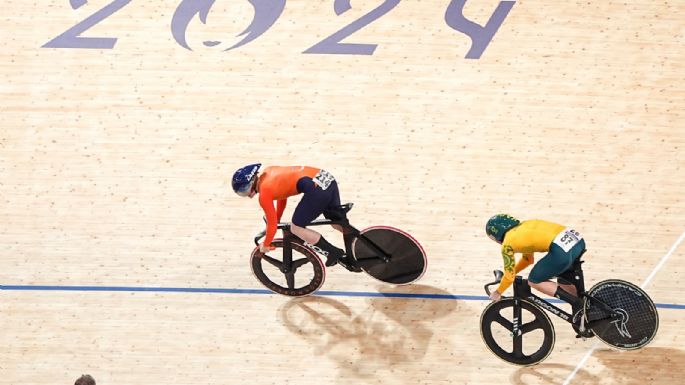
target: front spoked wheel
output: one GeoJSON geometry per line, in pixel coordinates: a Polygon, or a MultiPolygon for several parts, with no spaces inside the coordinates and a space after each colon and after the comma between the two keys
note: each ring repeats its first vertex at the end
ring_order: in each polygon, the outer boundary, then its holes
{"type": "Polygon", "coordinates": [[[659,323],[657,310],[651,298],[640,288],[632,283],[621,280],[613,279],[600,282],[593,286],[586,294],[590,297],[585,302],[586,321],[589,327],[600,340],[618,349],[627,350],[638,349],[645,346],[652,341],[657,332],[659,323]]]}
{"type": "Polygon", "coordinates": [[[396,228],[381,226],[367,228],[360,232],[360,236],[355,239],[352,245],[353,254],[357,264],[361,269],[373,277],[383,282],[395,284],[407,284],[417,281],[424,273],[427,267],[427,262],[424,250],[418,242],[408,234],[396,228]],[[389,255],[390,259],[386,263],[369,242],[389,255]]]}
{"type": "Polygon", "coordinates": [[[524,366],[537,364],[545,359],[552,351],[555,340],[555,333],[553,325],[547,314],[537,306],[527,301],[513,298],[504,298],[499,301],[490,303],[483,312],[481,318],[481,335],[487,347],[498,357],[510,363],[524,366]],[[517,310],[516,301],[518,301],[520,308],[520,314],[517,310]]]}
{"type": "Polygon", "coordinates": [[[283,248],[285,240],[277,239],[271,243],[276,249],[266,254],[262,254],[257,246],[251,254],[251,267],[254,275],[262,284],[272,291],[279,294],[296,297],[305,296],[314,292],[322,286],[325,279],[325,271],[323,263],[315,253],[298,241],[290,241],[291,255],[289,266],[285,261],[285,253],[290,251],[283,248]]]}

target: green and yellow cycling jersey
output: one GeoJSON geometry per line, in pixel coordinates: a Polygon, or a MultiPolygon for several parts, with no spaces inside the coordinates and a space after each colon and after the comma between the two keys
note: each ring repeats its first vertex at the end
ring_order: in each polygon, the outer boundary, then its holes
{"type": "Polygon", "coordinates": [[[504,275],[497,290],[501,294],[512,284],[516,274],[534,262],[533,252],[545,252],[549,251],[550,246],[559,233],[563,231],[565,227],[559,224],[543,220],[535,219],[533,220],[527,220],[522,222],[508,231],[503,239],[501,251],[504,263],[504,275]],[[516,264],[514,253],[522,253],[522,259],[516,264]]]}

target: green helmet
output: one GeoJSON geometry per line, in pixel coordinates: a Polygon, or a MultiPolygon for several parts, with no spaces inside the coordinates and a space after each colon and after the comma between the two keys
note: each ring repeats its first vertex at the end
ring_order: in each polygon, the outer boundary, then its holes
{"type": "Polygon", "coordinates": [[[489,219],[486,225],[486,232],[489,237],[499,243],[502,243],[506,232],[521,223],[520,221],[513,217],[507,214],[499,214],[494,216],[489,219]]]}

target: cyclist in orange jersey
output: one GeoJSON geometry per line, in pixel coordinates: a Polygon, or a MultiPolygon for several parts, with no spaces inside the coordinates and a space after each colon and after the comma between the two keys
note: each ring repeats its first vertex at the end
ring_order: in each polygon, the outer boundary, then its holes
{"type": "MultiPolygon", "coordinates": [[[[318,168],[303,166],[272,166],[264,168],[262,172],[258,172],[262,164],[252,164],[235,171],[232,182],[234,191],[239,195],[252,198],[259,193],[259,203],[265,213],[267,222],[265,239],[260,245],[260,251],[264,253],[274,249],[271,244],[286,206],[288,197],[304,194],[294,212],[291,225],[291,232],[304,241],[307,246],[326,256],[326,266],[333,266],[341,259],[345,258],[345,251],[331,244],[319,233],[306,227],[326,210],[340,205],[340,198],[336,179],[328,172],[318,168]]],[[[340,226],[334,225],[337,230],[341,231],[340,226]]]]}

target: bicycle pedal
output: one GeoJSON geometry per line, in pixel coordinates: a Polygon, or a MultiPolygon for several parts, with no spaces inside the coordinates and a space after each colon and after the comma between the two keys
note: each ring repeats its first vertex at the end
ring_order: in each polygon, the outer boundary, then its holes
{"type": "Polygon", "coordinates": [[[590,338],[594,337],[594,333],[590,332],[592,331],[587,331],[585,332],[576,334],[575,338],[580,339],[581,339],[584,341],[590,338]]]}
{"type": "Polygon", "coordinates": [[[581,338],[584,340],[591,338],[595,335],[593,331],[589,329],[582,331],[578,327],[574,326],[574,330],[576,333],[576,338],[581,338]]]}
{"type": "Polygon", "coordinates": [[[360,272],[363,270],[362,269],[355,265],[350,263],[346,256],[342,257],[337,260],[338,263],[349,271],[352,272],[360,272]]]}

